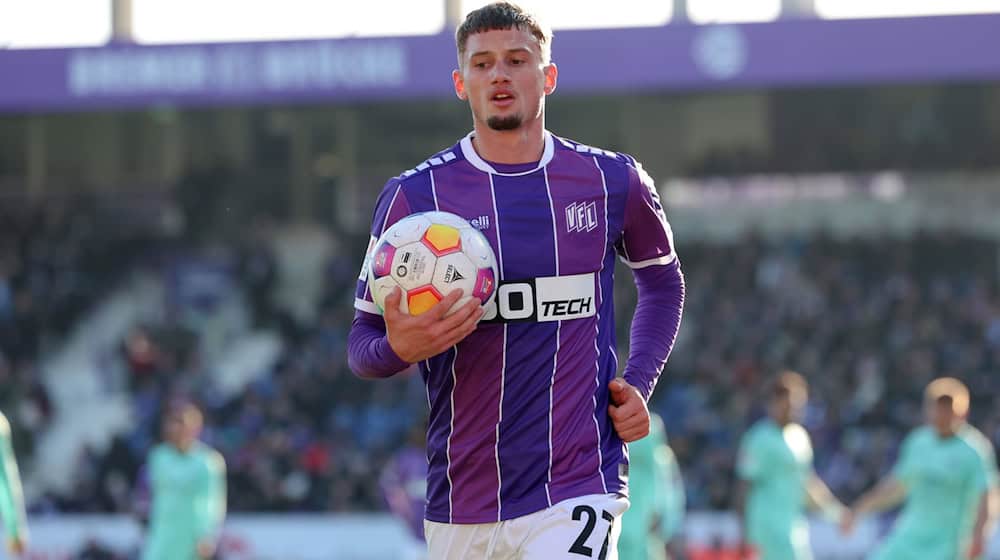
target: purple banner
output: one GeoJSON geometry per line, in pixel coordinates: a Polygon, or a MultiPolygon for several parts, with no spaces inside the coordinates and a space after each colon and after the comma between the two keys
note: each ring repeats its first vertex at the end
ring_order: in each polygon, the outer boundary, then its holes
{"type": "MultiPolygon", "coordinates": [[[[572,93],[731,88],[953,80],[988,80],[1000,78],[1000,14],[873,20],[789,20],[763,24],[704,26],[681,24],[647,28],[558,31],[554,44],[554,59],[560,67],[560,93],[572,93]]],[[[450,74],[456,63],[451,33],[420,37],[156,46],[111,46],[99,48],[0,51],[0,111],[36,111],[139,107],[161,104],[198,105],[355,101],[449,96],[452,90],[450,74]]]]}

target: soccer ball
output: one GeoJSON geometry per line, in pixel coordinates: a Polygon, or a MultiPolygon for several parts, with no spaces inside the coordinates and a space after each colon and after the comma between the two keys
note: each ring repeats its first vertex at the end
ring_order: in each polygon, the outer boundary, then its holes
{"type": "Polygon", "coordinates": [[[377,241],[369,264],[368,275],[373,300],[380,310],[385,311],[385,298],[397,287],[402,288],[401,311],[413,315],[419,315],[427,311],[453,290],[461,289],[465,295],[447,312],[451,313],[475,297],[483,307],[490,301],[496,290],[497,265],[494,253],[485,236],[464,219],[451,213],[434,211],[410,215],[388,228],[377,241]]]}

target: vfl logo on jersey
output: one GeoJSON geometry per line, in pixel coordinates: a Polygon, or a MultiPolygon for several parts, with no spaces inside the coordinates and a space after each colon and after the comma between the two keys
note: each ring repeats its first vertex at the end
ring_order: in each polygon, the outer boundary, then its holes
{"type": "Polygon", "coordinates": [[[566,227],[568,233],[581,232],[589,232],[597,227],[597,209],[595,200],[588,203],[584,202],[575,202],[566,207],[566,227]]]}
{"type": "Polygon", "coordinates": [[[486,306],[482,321],[493,322],[502,322],[525,321],[546,322],[584,318],[596,315],[598,303],[595,296],[596,272],[568,276],[545,277],[513,282],[500,282],[494,297],[486,306]]]}
{"type": "Polygon", "coordinates": [[[470,220],[471,225],[478,230],[483,231],[489,229],[490,225],[490,217],[487,215],[482,215],[477,217],[470,220]]]}

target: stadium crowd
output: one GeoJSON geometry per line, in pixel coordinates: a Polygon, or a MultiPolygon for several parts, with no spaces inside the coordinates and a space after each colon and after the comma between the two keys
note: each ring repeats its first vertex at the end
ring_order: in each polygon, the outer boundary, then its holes
{"type": "MultiPolygon", "coordinates": [[[[732,507],[734,450],[741,433],[760,413],[760,381],[783,367],[805,373],[813,388],[806,423],[813,437],[818,471],[843,500],[853,499],[891,465],[903,434],[920,421],[920,390],[933,377],[950,374],[966,381],[975,392],[971,420],[998,444],[1000,434],[1000,358],[1000,300],[996,243],[959,235],[927,234],[908,239],[751,239],[736,245],[680,242],[689,289],[681,337],[650,405],[664,417],[671,443],[684,469],[689,508],[724,509],[732,507]]],[[[33,505],[35,511],[136,511],[145,454],[158,437],[160,409],[167,400],[183,394],[200,402],[208,415],[205,439],[225,455],[229,468],[230,508],[234,511],[359,511],[385,508],[378,484],[379,471],[423,413],[427,402],[419,376],[409,374],[377,383],[358,381],[347,368],[344,357],[356,271],[364,241],[359,237],[329,258],[317,314],[305,321],[274,302],[278,256],[264,243],[248,242],[229,245],[231,281],[244,296],[253,322],[280,332],[284,347],[273,368],[232,395],[221,396],[199,349],[206,343],[169,310],[163,324],[136,324],[123,339],[116,359],[128,372],[137,423],[131,432],[119,434],[108,448],[84,450],[70,495],[47,495],[33,505]]],[[[53,344],[132,267],[149,266],[153,254],[178,251],[178,246],[155,245],[136,230],[130,235],[97,226],[105,209],[74,202],[73,209],[56,204],[4,216],[0,259],[0,409],[11,411],[21,454],[30,458],[32,435],[41,433],[53,413],[37,365],[42,348],[53,344]]],[[[620,343],[627,343],[628,312],[619,312],[620,343]]],[[[627,286],[616,295],[627,310],[633,295],[627,286]]]]}
{"type": "Polygon", "coordinates": [[[885,239],[749,241],[730,246],[685,244],[680,247],[689,289],[680,339],[651,405],[664,417],[673,447],[684,470],[689,507],[696,509],[729,509],[732,505],[734,456],[741,433],[762,413],[762,380],[784,367],[801,371],[812,385],[805,424],[813,438],[817,470],[842,500],[853,500],[891,466],[903,436],[921,421],[921,391],[932,378],[948,374],[964,380],[974,392],[971,418],[996,444],[1000,435],[1000,378],[1000,300],[996,243],[957,235],[937,234],[902,240],[885,239]]]}
{"type": "Polygon", "coordinates": [[[139,258],[148,240],[145,228],[123,219],[119,209],[99,204],[94,196],[77,195],[29,202],[15,198],[0,199],[0,410],[6,411],[18,436],[15,440],[16,449],[23,456],[31,453],[36,435],[47,425],[53,413],[52,404],[39,372],[43,352],[58,346],[78,319],[113,286],[115,278],[139,258]]]}
{"type": "MultiPolygon", "coordinates": [[[[997,252],[993,242],[953,235],[925,235],[906,240],[821,238],[773,243],[758,239],[736,245],[684,243],[681,252],[690,289],[681,337],[650,406],[664,417],[671,442],[684,469],[690,508],[726,509],[732,506],[734,449],[743,430],[762,413],[758,390],[766,376],[784,367],[796,368],[810,379],[812,393],[806,421],[814,440],[818,472],[842,499],[852,500],[892,464],[903,434],[920,421],[920,390],[933,376],[954,375],[968,382],[976,395],[971,419],[996,441],[1000,438],[999,387],[993,372],[1000,368],[1000,299],[996,290],[997,252]]],[[[272,321],[286,344],[273,370],[226,399],[214,392],[210,371],[199,370],[198,341],[162,328],[139,325],[122,342],[122,357],[131,372],[138,422],[134,431],[119,435],[107,451],[84,456],[75,495],[52,498],[58,510],[132,511],[136,501],[128,489],[142,484],[139,477],[146,450],[158,436],[158,413],[165,400],[182,393],[202,402],[207,414],[206,440],[225,454],[229,467],[230,507],[233,511],[358,511],[384,508],[377,481],[380,470],[427,406],[421,382],[414,374],[375,383],[356,380],[344,363],[346,335],[353,312],[349,304],[359,255],[347,252],[332,257],[319,312],[312,321],[302,323],[260,298],[253,312],[257,321],[272,321]]],[[[253,293],[246,267],[249,260],[271,262],[273,255],[237,251],[243,292],[253,293]]],[[[630,315],[624,311],[619,318],[623,343],[630,315]]],[[[627,305],[631,294],[625,289],[617,296],[627,305]]]]}

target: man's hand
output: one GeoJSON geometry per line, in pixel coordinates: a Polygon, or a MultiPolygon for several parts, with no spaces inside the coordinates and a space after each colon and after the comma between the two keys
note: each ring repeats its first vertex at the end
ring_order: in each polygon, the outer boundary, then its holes
{"type": "Polygon", "coordinates": [[[19,537],[14,537],[8,541],[8,548],[14,556],[19,556],[23,554],[26,548],[24,540],[19,537]]]}
{"type": "Polygon", "coordinates": [[[463,292],[459,290],[454,290],[423,314],[416,316],[405,314],[399,309],[402,291],[396,287],[385,299],[384,317],[389,345],[400,358],[410,364],[416,363],[441,353],[453,346],[474,331],[483,313],[478,298],[472,298],[450,315],[446,315],[453,305],[461,299],[463,292]]]}
{"type": "Polygon", "coordinates": [[[978,532],[973,535],[973,538],[969,548],[967,558],[971,560],[976,560],[984,554],[985,550],[985,539],[983,534],[978,532]]]}
{"type": "Polygon", "coordinates": [[[209,560],[215,556],[216,543],[212,539],[204,538],[197,543],[197,553],[198,557],[205,560],[209,560]]]}
{"type": "Polygon", "coordinates": [[[852,534],[854,530],[856,522],[856,513],[850,509],[846,509],[843,514],[840,521],[840,532],[845,536],[852,534]]]}
{"type": "Polygon", "coordinates": [[[609,415],[620,438],[627,443],[635,441],[648,435],[650,430],[650,417],[645,399],[637,389],[621,379],[614,379],[609,384],[611,404],[608,410],[609,415]]]}

